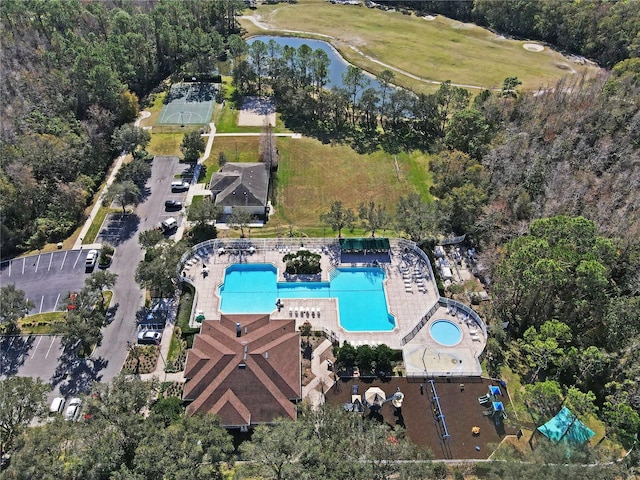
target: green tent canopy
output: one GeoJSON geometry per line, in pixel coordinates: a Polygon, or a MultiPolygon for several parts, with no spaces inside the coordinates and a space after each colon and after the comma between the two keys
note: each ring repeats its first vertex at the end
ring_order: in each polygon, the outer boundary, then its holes
{"type": "Polygon", "coordinates": [[[562,441],[577,444],[583,444],[596,434],[576,417],[567,407],[563,407],[558,414],[546,423],[538,428],[540,432],[552,441],[557,442],[562,441]]]}
{"type": "Polygon", "coordinates": [[[388,252],[390,249],[390,244],[389,239],[385,238],[349,238],[345,239],[341,239],[340,244],[341,250],[347,252],[388,252]]]}

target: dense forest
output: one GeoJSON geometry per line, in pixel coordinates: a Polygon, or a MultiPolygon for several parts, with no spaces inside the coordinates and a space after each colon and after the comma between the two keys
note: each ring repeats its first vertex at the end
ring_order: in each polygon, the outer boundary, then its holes
{"type": "Polygon", "coordinates": [[[41,247],[44,243],[62,241],[83,219],[83,212],[117,152],[110,138],[117,127],[136,118],[141,99],[167,77],[182,72],[200,72],[210,69],[210,61],[224,53],[226,37],[239,32],[235,17],[245,6],[241,0],[204,1],[104,2],[6,0],[0,3],[2,82],[0,86],[2,126],[0,133],[0,185],[1,251],[3,256],[41,247]]]}

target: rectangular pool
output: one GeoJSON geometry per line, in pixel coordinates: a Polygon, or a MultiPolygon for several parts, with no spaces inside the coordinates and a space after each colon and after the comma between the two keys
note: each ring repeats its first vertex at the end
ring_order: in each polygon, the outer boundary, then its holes
{"type": "Polygon", "coordinates": [[[349,332],[368,331],[391,331],[395,326],[395,318],[388,312],[384,285],[385,273],[383,269],[366,267],[338,268],[332,272],[330,282],[277,282],[277,270],[272,264],[235,264],[227,267],[223,285],[218,289],[221,300],[220,310],[226,314],[249,313],[271,313],[275,308],[276,299],[280,299],[286,309],[293,305],[295,299],[324,298],[337,298],[340,325],[349,332]]]}

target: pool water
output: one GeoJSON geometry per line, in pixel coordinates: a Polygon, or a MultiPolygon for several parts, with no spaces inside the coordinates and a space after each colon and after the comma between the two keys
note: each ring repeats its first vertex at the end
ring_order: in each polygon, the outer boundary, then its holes
{"type": "Polygon", "coordinates": [[[228,314],[241,313],[268,313],[274,311],[276,299],[281,299],[284,309],[296,306],[295,299],[310,298],[337,298],[340,325],[349,332],[367,331],[391,331],[395,326],[395,318],[388,312],[383,283],[385,276],[384,270],[377,268],[360,267],[335,269],[332,273],[330,282],[277,282],[277,270],[272,264],[235,264],[227,267],[223,284],[218,288],[221,299],[220,311],[228,314]]]}
{"type": "Polygon", "coordinates": [[[431,324],[430,329],[431,337],[438,343],[445,346],[453,346],[458,344],[462,339],[462,332],[456,324],[450,321],[442,319],[443,320],[437,320],[431,324]]]}

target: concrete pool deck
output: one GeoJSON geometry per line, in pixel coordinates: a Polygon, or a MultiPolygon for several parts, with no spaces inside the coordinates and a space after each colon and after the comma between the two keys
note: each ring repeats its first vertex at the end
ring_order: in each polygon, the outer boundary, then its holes
{"type": "Polygon", "coordinates": [[[237,263],[271,263],[278,269],[278,282],[293,281],[284,277],[285,265],[281,258],[287,253],[302,248],[320,253],[322,271],[319,281],[328,281],[332,267],[377,266],[386,271],[385,292],[389,312],[395,316],[396,326],[392,331],[348,332],[340,325],[336,299],[281,299],[282,305],[279,311],[275,305],[271,315],[273,320],[295,318],[297,328],[307,321],[317,330],[323,330],[328,337],[341,343],[346,341],[355,346],[385,344],[394,349],[403,349],[407,374],[428,376],[441,375],[479,375],[477,358],[487,343],[483,331],[460,313],[438,304],[440,298],[429,267],[421,256],[396,241],[392,243],[390,254],[341,254],[337,242],[328,243],[326,239],[304,239],[305,247],[288,246],[284,247],[260,239],[251,241],[253,250],[226,248],[220,251],[216,248],[202,248],[185,262],[182,275],[197,288],[193,317],[202,314],[207,319],[220,319],[218,288],[224,280],[225,270],[229,265],[237,263]],[[429,333],[430,324],[437,319],[447,319],[457,324],[462,332],[462,340],[456,346],[448,347],[438,344],[429,333]],[[406,338],[414,331],[412,339],[406,338]]]}

